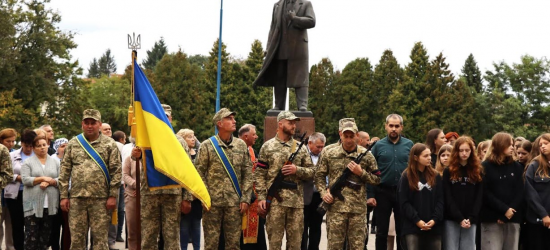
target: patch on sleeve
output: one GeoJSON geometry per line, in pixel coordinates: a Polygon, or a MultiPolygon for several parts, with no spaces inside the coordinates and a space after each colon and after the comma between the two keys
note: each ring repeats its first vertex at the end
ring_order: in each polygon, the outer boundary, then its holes
{"type": "Polygon", "coordinates": [[[257,167],[264,169],[268,169],[269,168],[269,164],[266,162],[262,161],[258,161],[257,163],[257,167]]]}

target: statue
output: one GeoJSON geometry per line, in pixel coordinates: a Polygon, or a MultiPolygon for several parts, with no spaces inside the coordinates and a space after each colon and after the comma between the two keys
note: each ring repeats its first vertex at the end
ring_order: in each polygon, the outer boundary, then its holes
{"type": "Polygon", "coordinates": [[[266,57],[261,70],[253,85],[258,86],[274,87],[275,105],[274,110],[284,110],[286,101],[287,88],[295,88],[297,106],[300,111],[307,111],[308,99],[309,71],[309,64],[308,41],[307,29],[315,27],[315,14],[311,2],[306,0],[279,0],[274,6],[272,21],[266,48],[266,57]]]}

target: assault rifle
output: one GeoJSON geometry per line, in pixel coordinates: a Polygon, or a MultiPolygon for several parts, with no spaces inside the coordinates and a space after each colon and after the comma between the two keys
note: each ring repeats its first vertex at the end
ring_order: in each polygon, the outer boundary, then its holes
{"type": "MultiPolygon", "coordinates": [[[[339,199],[343,201],[346,199],[342,194],[343,188],[347,186],[355,190],[359,190],[363,184],[356,183],[347,179],[353,174],[350,169],[346,167],[341,175],[336,181],[329,189],[332,196],[339,199]]],[[[326,212],[331,204],[328,204],[323,201],[317,209],[317,212],[323,216],[326,212]]],[[[367,148],[367,150],[357,156],[353,161],[357,164],[359,164],[364,156],[370,151],[376,142],[367,148]]],[[[379,170],[375,170],[372,174],[379,174],[379,170]]]]}
{"type": "MultiPolygon", "coordinates": [[[[260,213],[260,216],[265,217],[269,211],[274,197],[278,202],[282,202],[282,198],[281,198],[279,193],[281,189],[297,189],[297,184],[294,182],[285,181],[284,178],[285,176],[280,169],[272,184],[269,188],[267,193],[266,204],[266,208],[265,213],[260,213]]],[[[305,141],[304,139],[307,132],[303,132],[305,133],[300,137],[300,143],[295,152],[290,155],[288,160],[283,165],[291,165],[298,154],[305,141]]]]}

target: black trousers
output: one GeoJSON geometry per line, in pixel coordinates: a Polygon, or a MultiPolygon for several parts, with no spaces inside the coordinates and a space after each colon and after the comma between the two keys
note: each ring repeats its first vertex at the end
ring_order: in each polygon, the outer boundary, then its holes
{"type": "Polygon", "coordinates": [[[314,192],[312,198],[311,203],[304,206],[304,229],[301,246],[301,250],[319,250],[319,246],[321,238],[321,228],[323,219],[323,215],[320,215],[317,211],[318,206],[321,204],[322,200],[319,192],[314,192]]]}
{"type": "Polygon", "coordinates": [[[539,224],[532,224],[528,223],[522,226],[526,227],[528,232],[526,234],[527,239],[525,240],[525,244],[522,249],[535,250],[546,250],[550,249],[550,229],[547,228],[539,224]]]}
{"type": "Polygon", "coordinates": [[[63,218],[62,214],[61,209],[58,209],[58,213],[56,215],[52,215],[51,218],[52,219],[51,224],[51,230],[48,245],[52,247],[50,248],[53,250],[58,250],[60,249],[61,227],[63,223],[63,218]]]}
{"type": "Polygon", "coordinates": [[[376,250],[387,250],[387,241],[390,219],[392,210],[394,214],[396,232],[397,248],[399,250],[403,249],[401,245],[402,244],[400,232],[401,226],[401,216],[398,202],[397,201],[397,186],[386,186],[380,185],[375,187],[375,197],[377,204],[376,208],[374,210],[374,216],[376,219],[376,228],[377,232],[375,246],[376,244],[376,250]]]}
{"type": "Polygon", "coordinates": [[[22,200],[23,196],[23,192],[19,191],[17,199],[5,199],[6,204],[10,213],[12,227],[12,231],[14,247],[17,250],[24,250],[24,219],[23,204],[22,200]]]}

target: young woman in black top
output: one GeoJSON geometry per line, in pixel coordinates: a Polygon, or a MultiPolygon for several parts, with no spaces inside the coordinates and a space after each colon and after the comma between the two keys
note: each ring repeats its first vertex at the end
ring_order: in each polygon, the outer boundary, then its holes
{"type": "Polygon", "coordinates": [[[530,153],[532,148],[532,143],[527,140],[523,140],[525,141],[521,141],[516,149],[516,158],[519,163],[526,169],[528,163],[530,162],[531,158],[530,159],[531,155],[530,153]]]}
{"type": "Polygon", "coordinates": [[[524,202],[523,197],[523,168],[519,163],[513,160],[513,156],[514,148],[512,136],[507,133],[498,133],[493,136],[491,144],[485,160],[482,164],[484,169],[483,188],[484,203],[480,212],[481,230],[481,249],[492,249],[518,250],[521,216],[521,209],[524,202]]]}
{"type": "Polygon", "coordinates": [[[441,224],[443,217],[444,202],[442,185],[440,175],[431,166],[431,150],[424,144],[417,143],[411,148],[407,167],[403,173],[398,186],[398,200],[401,210],[403,220],[401,232],[404,237],[408,250],[441,250],[441,224]]]}
{"type": "Polygon", "coordinates": [[[443,183],[445,202],[443,245],[445,250],[470,250],[476,247],[475,241],[476,225],[482,202],[482,171],[481,164],[478,158],[475,154],[475,146],[472,139],[468,137],[459,137],[454,144],[450,159],[449,167],[444,170],[442,183],[443,183]]]}
{"type": "Polygon", "coordinates": [[[542,134],[540,141],[540,155],[535,158],[528,167],[525,175],[526,179],[525,184],[526,194],[526,198],[528,206],[526,215],[527,227],[526,241],[524,243],[524,249],[535,250],[545,250],[550,249],[550,189],[550,134],[542,134]]]}
{"type": "Polygon", "coordinates": [[[437,160],[437,155],[441,147],[447,143],[447,139],[445,138],[445,134],[441,129],[435,128],[437,129],[432,129],[427,133],[426,138],[426,144],[429,149],[430,149],[431,153],[431,166],[434,168],[437,160]]]}

